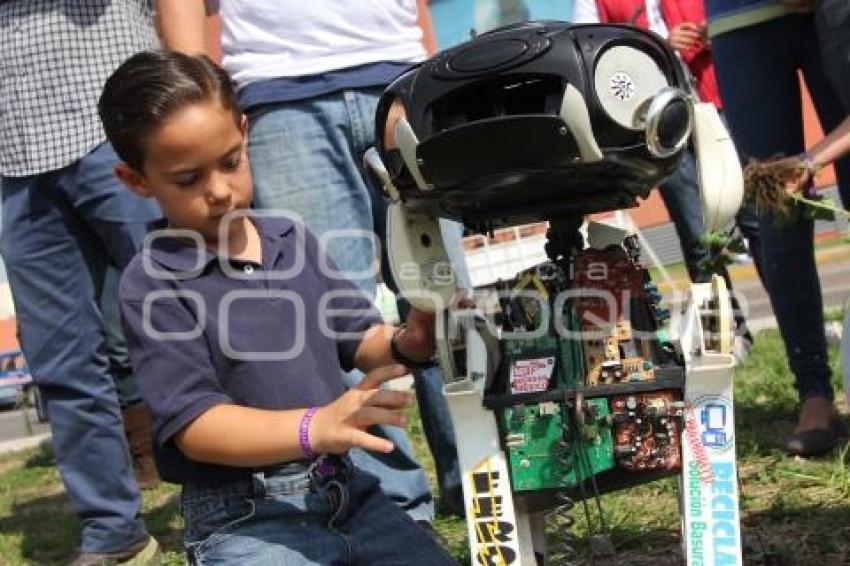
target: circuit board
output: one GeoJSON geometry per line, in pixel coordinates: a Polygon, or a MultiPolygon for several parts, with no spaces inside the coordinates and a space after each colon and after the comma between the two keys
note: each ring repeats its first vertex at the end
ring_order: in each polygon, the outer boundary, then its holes
{"type": "Polygon", "coordinates": [[[504,298],[501,302],[507,331],[500,341],[502,360],[491,394],[500,404],[502,444],[507,453],[513,491],[529,494],[536,491],[580,489],[588,478],[599,478],[599,489],[634,483],[645,472],[669,473],[681,468],[682,391],[653,385],[670,365],[661,367],[654,345],[666,315],[658,304],[659,295],[646,270],[638,263],[635,245],[628,247],[611,246],[603,250],[586,250],[577,256],[572,279],[560,268],[547,263],[517,275],[515,280],[503,282],[504,298]],[[567,301],[557,302],[558,295],[567,288],[574,295],[567,301]],[[556,304],[563,309],[547,319],[546,311],[553,311],[556,304]]]}
{"type": "Polygon", "coordinates": [[[501,344],[504,361],[502,365],[502,380],[508,384],[511,394],[540,392],[555,388],[572,389],[584,381],[581,344],[574,340],[562,340],[550,334],[538,338],[516,339],[504,339],[501,344]]]}
{"type": "Polygon", "coordinates": [[[680,442],[684,404],[673,392],[662,391],[649,394],[636,394],[624,395],[610,398],[614,419],[615,449],[618,465],[627,470],[639,471],[646,470],[673,470],[681,468],[681,449],[680,442]]]}
{"type": "Polygon", "coordinates": [[[509,456],[513,489],[519,492],[555,488],[570,488],[594,475],[613,468],[615,464],[610,413],[606,399],[589,399],[584,427],[578,428],[565,418],[565,405],[549,402],[532,405],[512,407],[504,410],[505,442],[509,456]]]}

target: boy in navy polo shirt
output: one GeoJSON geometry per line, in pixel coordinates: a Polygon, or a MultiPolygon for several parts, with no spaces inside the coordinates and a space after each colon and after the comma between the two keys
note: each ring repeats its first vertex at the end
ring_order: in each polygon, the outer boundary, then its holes
{"type": "Polygon", "coordinates": [[[453,561],[428,535],[379,490],[377,479],[354,468],[344,455],[352,447],[387,452],[393,445],[366,430],[376,424],[404,426],[403,410],[413,401],[408,393],[379,389],[380,384],[406,373],[402,363],[428,359],[434,348],[433,316],[412,312],[405,328],[384,326],[368,298],[334,271],[313,237],[295,219],[248,212],[253,192],[245,150],[245,119],[240,115],[228,75],[206,58],[165,52],[143,52],[126,61],[107,82],[98,107],[106,132],[122,161],[115,173],[138,195],[156,198],[167,220],[126,269],[122,282],[122,305],[131,357],[144,396],[154,414],[158,462],[163,479],[183,484],[182,507],[186,523],[186,548],[192,563],[347,564],[449,564],[453,561]],[[366,371],[366,379],[356,389],[344,391],[339,368],[366,371]]]}

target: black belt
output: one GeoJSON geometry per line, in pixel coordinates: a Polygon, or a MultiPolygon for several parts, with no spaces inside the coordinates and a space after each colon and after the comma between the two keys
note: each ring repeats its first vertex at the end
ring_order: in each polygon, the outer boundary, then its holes
{"type": "Polygon", "coordinates": [[[226,496],[230,495],[242,497],[263,498],[268,492],[277,492],[281,493],[310,490],[334,480],[345,482],[348,478],[353,465],[347,456],[328,455],[315,459],[302,459],[269,466],[242,469],[238,476],[229,478],[221,483],[212,484],[188,482],[184,483],[184,493],[194,496],[201,496],[207,494],[217,496],[226,496]],[[281,479],[292,476],[292,482],[288,485],[281,479]],[[268,489],[267,480],[274,484],[274,488],[268,489]]]}

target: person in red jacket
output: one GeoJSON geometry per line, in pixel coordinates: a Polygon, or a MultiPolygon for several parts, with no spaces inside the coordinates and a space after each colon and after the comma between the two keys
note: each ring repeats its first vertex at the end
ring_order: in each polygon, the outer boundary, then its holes
{"type": "Polygon", "coordinates": [[[701,99],[715,104],[719,110],[722,107],[710,52],[706,40],[705,14],[702,0],[576,0],[573,22],[578,23],[626,23],[650,30],[665,38],[686,64],[695,81],[701,99]]]}
{"type": "Polygon", "coordinates": [[[722,105],[719,95],[710,52],[706,41],[705,14],[702,0],[576,0],[573,21],[577,23],[617,23],[630,24],[653,31],[667,40],[686,64],[696,83],[701,100],[713,102],[720,110],[722,105]]]}
{"type": "MultiPolygon", "coordinates": [[[[706,35],[705,14],[702,0],[575,0],[573,23],[610,23],[629,24],[652,31],[664,38],[683,60],[692,76],[701,101],[712,103],[721,111],[722,105],[706,35]]],[[[658,188],[677,231],[690,278],[695,282],[704,281],[711,275],[699,266],[710,254],[702,240],[704,226],[695,161],[692,151],[688,151],[677,171],[658,188]]],[[[751,250],[758,250],[757,220],[754,213],[746,208],[738,215],[737,223],[751,250]]],[[[739,354],[744,354],[752,344],[752,337],[746,326],[746,322],[736,305],[736,322],[743,349],[739,354]]],[[[761,272],[757,253],[753,253],[757,269],[761,272]]],[[[731,281],[726,273],[722,274],[730,287],[731,281]]]]}

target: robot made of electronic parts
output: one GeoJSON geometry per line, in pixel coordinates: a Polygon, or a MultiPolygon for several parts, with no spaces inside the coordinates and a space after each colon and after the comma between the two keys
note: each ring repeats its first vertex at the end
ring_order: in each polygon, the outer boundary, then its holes
{"type": "Polygon", "coordinates": [[[603,549],[607,527],[598,496],[674,474],[680,476],[685,546],[688,564],[740,564],[731,387],[734,360],[729,351],[732,320],[723,280],[694,286],[682,308],[671,313],[641,260],[640,239],[621,228],[586,221],[586,215],[633,207],[677,168],[689,143],[696,153],[707,229],[724,227],[741,205],[742,178],[735,150],[713,106],[697,102],[679,59],[658,36],[627,26],[597,26],[548,21],[525,23],[496,29],[437,55],[400,76],[382,95],[376,115],[376,146],[365,153],[365,163],[391,201],[388,221],[389,263],[402,293],[417,307],[438,312],[438,351],[459,450],[472,561],[480,565],[533,564],[550,560],[544,530],[546,513],[565,514],[575,500],[596,499],[597,516],[588,518],[592,545],[603,549]],[[547,261],[476,292],[476,308],[451,309],[456,288],[437,219],[460,219],[471,232],[490,233],[496,228],[547,220],[547,261]],[[717,516],[712,497],[721,492],[736,503],[717,516]]]}

